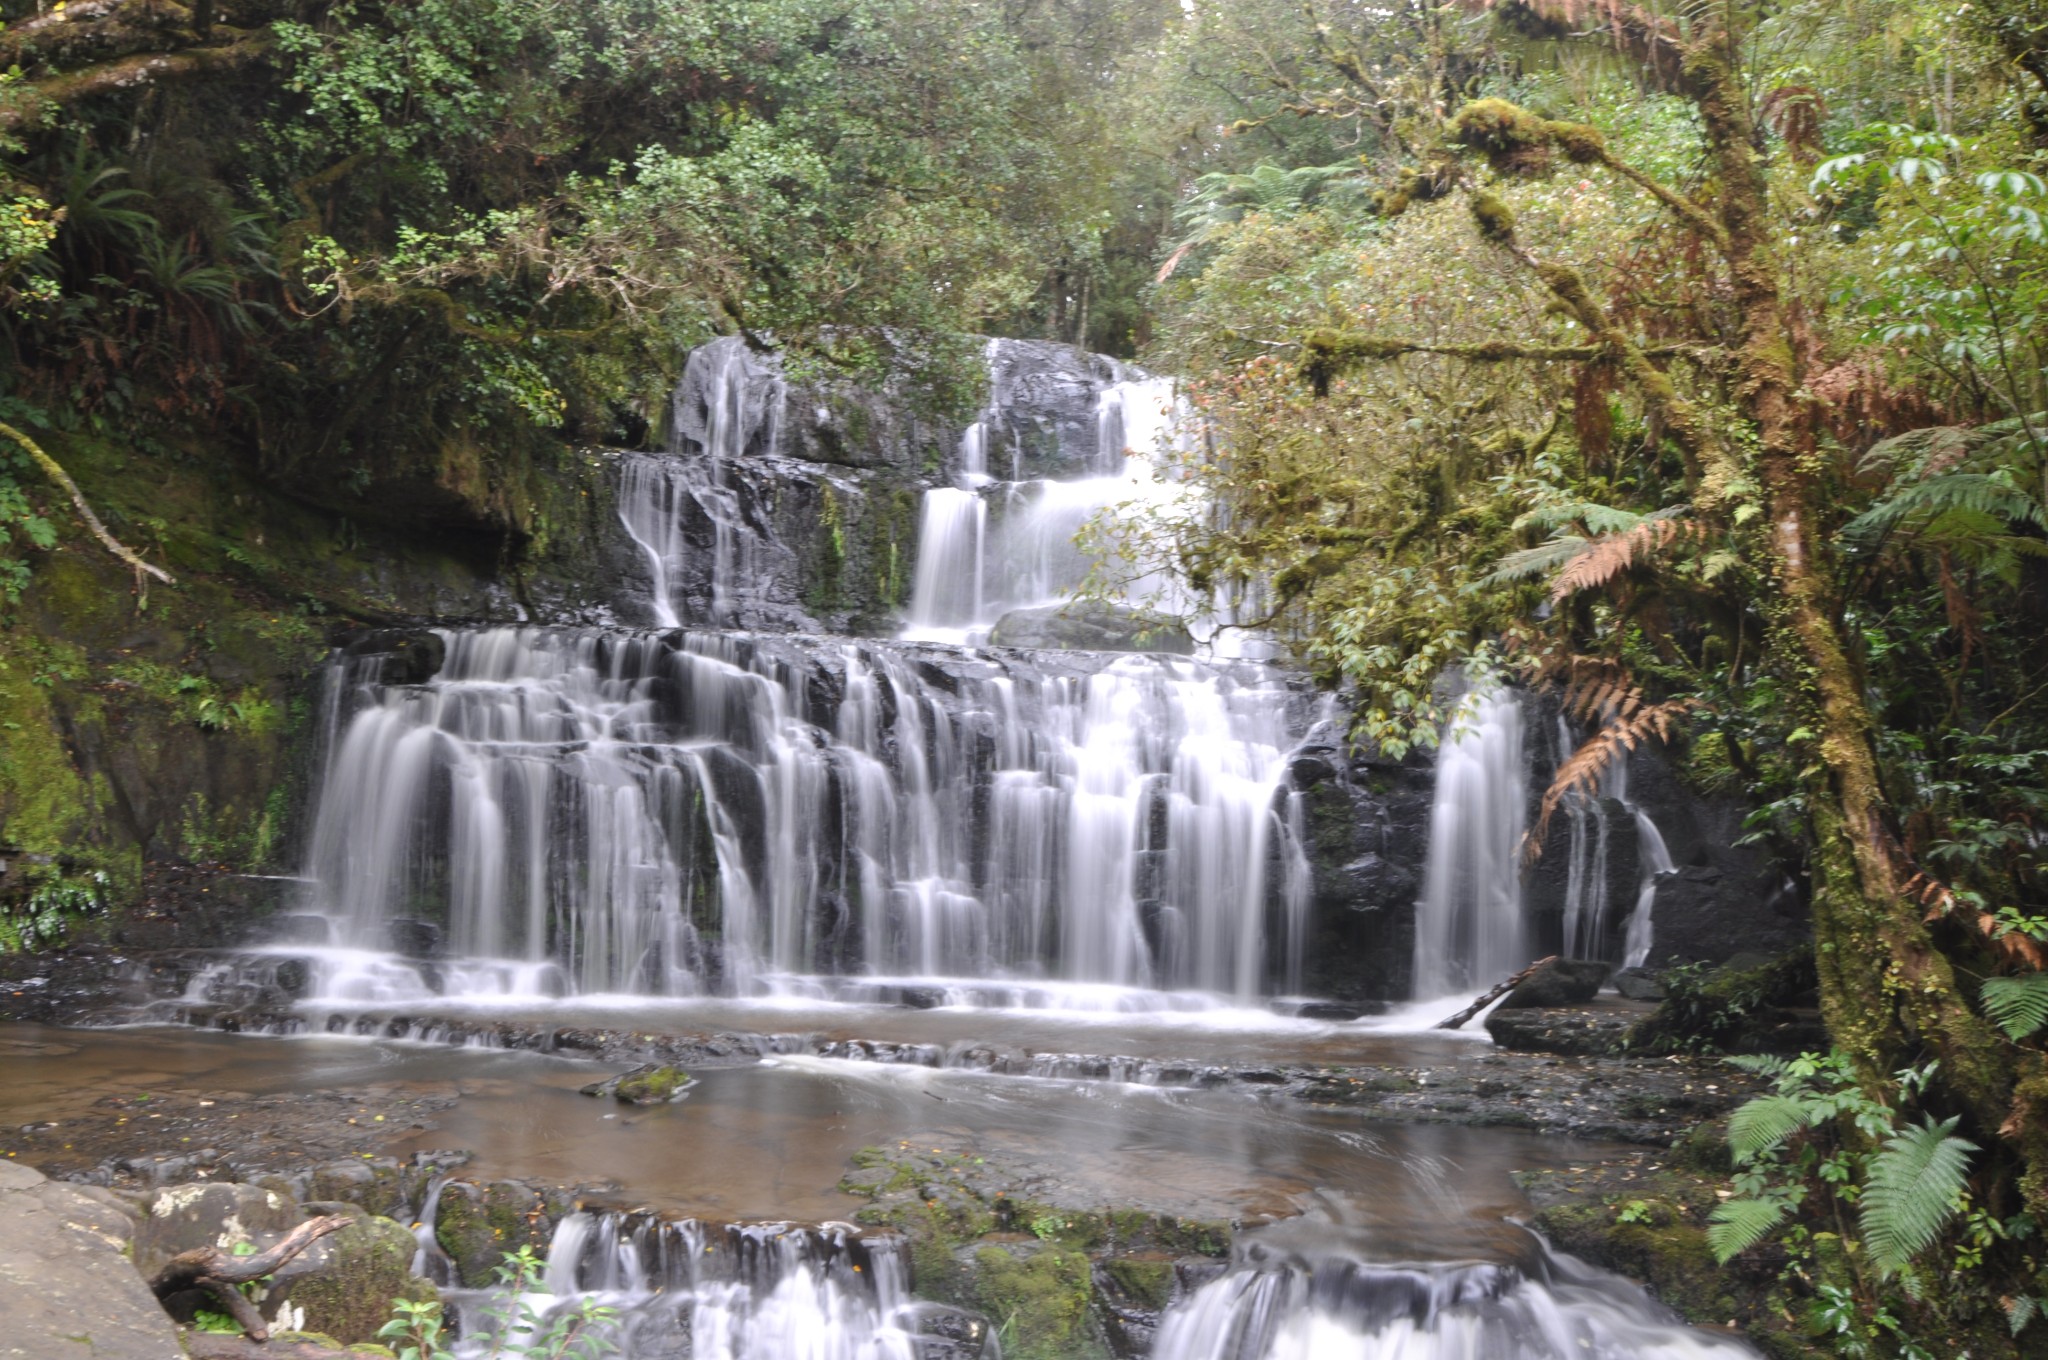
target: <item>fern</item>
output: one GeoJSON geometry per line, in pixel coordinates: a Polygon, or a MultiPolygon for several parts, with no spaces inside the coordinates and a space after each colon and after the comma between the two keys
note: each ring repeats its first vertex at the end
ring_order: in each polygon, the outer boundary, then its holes
{"type": "Polygon", "coordinates": [[[1495,585],[1541,576],[1549,576],[1582,553],[1589,540],[1575,535],[1566,535],[1553,538],[1536,547],[1511,553],[1500,559],[1492,572],[1482,579],[1482,584],[1495,585]]]}
{"type": "Polygon", "coordinates": [[[1636,563],[1639,558],[1646,558],[1691,530],[1697,533],[1697,526],[1685,525],[1668,518],[1649,516],[1628,530],[1589,541],[1579,554],[1566,563],[1552,584],[1551,599],[1553,605],[1576,593],[1604,585],[1636,563]]]}
{"type": "Polygon", "coordinates": [[[1982,983],[1980,995],[1985,1011],[2011,1038],[2018,1040],[2034,1033],[2048,1023],[2048,973],[2035,972],[2014,977],[1989,977],[1982,983]]]}
{"type": "Polygon", "coordinates": [[[1882,1148],[1873,1156],[1860,1202],[1860,1221],[1869,1257],[1887,1277],[1896,1274],[1936,1240],[1943,1228],[1958,1211],[1971,1154],[1977,1146],[1952,1134],[1959,1120],[1953,1117],[1938,1124],[1930,1119],[1920,1127],[1903,1130],[1886,1139],[1882,1148]]]}
{"type": "Polygon", "coordinates": [[[1551,597],[1554,603],[1580,590],[1598,587],[1681,536],[1700,536],[1699,527],[1675,521],[1689,508],[1681,504],[1642,514],[1588,502],[1568,502],[1540,507],[1521,516],[1514,527],[1572,528],[1575,532],[1558,533],[1541,545],[1505,555],[1483,583],[1502,584],[1555,571],[1551,597]]]}
{"type": "Polygon", "coordinates": [[[1711,1215],[1707,1233],[1708,1243],[1718,1262],[1724,1264],[1768,1236],[1790,1213],[1790,1205],[1784,1200],[1731,1199],[1717,1206],[1711,1215]]]}
{"type": "MultiPolygon", "coordinates": [[[[1947,472],[1907,484],[1843,527],[1844,537],[1869,539],[1915,519],[1923,529],[1947,515],[1975,516],[1979,525],[1987,520],[2000,526],[2026,524],[2048,529],[2048,516],[2039,500],[1998,475],[1972,472],[1947,472]]],[[[1961,530],[1971,521],[1958,518],[1951,526],[1961,530]]]]}
{"type": "Polygon", "coordinates": [[[1789,1069],[1789,1064],[1784,1058],[1771,1054],[1747,1054],[1727,1057],[1724,1061],[1737,1069],[1757,1075],[1775,1079],[1785,1076],[1789,1069]]]}
{"type": "Polygon", "coordinates": [[[1567,711],[1612,714],[1608,722],[1559,765],[1543,797],[1535,825],[1524,838],[1525,856],[1531,863],[1540,858],[1552,818],[1567,797],[1593,798],[1598,792],[1609,770],[1650,735],[1668,741],[1672,722],[1698,705],[1698,701],[1689,697],[1643,707],[1639,689],[1613,681],[1593,683],[1580,691],[1576,680],[1567,691],[1567,711]]]}
{"type": "Polygon", "coordinates": [[[1738,1162],[1749,1162],[1778,1146],[1793,1134],[1811,1126],[1826,1115],[1825,1107],[1790,1095],[1778,1094],[1749,1100],[1739,1107],[1730,1117],[1728,1141],[1738,1162]]]}

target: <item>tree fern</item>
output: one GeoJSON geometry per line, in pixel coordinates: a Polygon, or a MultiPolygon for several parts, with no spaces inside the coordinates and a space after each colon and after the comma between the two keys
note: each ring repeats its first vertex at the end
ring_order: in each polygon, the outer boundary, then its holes
{"type": "Polygon", "coordinates": [[[1980,995],[1985,1011],[2014,1040],[2025,1038],[2048,1024],[2048,973],[2035,972],[2013,977],[1990,977],[1981,984],[1980,995]]]}
{"type": "Polygon", "coordinates": [[[1712,1213],[1707,1231],[1708,1243],[1718,1262],[1724,1264],[1768,1236],[1789,1214],[1791,1205],[1785,1200],[1731,1199],[1719,1205],[1712,1213]]]}
{"type": "Polygon", "coordinates": [[[1588,543],[1587,539],[1573,534],[1554,538],[1536,547],[1506,554],[1483,580],[1482,584],[1495,585],[1542,576],[1550,576],[1582,553],[1588,543]]]}
{"type": "Polygon", "coordinates": [[[1946,472],[1904,485],[1843,527],[1845,537],[1868,539],[1917,519],[1922,526],[1949,512],[1962,512],[1992,519],[2001,527],[2023,523],[2048,529],[2048,514],[2038,499],[1997,474],[1973,472],[1946,472]]]}
{"type": "Polygon", "coordinates": [[[1885,1275],[1895,1274],[1933,1243],[1958,1209],[1974,1144],[1953,1135],[1958,1119],[1954,1117],[1937,1124],[1933,1121],[1893,1134],[1872,1158],[1860,1202],[1860,1218],[1865,1246],[1871,1259],[1885,1275]]]}

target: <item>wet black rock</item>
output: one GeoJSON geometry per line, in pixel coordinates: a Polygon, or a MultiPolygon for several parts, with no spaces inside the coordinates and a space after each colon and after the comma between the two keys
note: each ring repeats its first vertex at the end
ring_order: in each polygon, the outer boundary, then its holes
{"type": "MultiPolygon", "coordinates": [[[[1425,757],[1393,763],[1370,753],[1354,754],[1340,724],[1319,727],[1294,753],[1288,775],[1289,796],[1297,798],[1303,850],[1311,873],[1309,921],[1297,989],[1290,979],[1275,979],[1277,990],[1295,991],[1334,1003],[1364,1008],[1409,998],[1412,988],[1416,901],[1420,891],[1434,776],[1425,757]]],[[[1276,892],[1285,880],[1285,866],[1275,861],[1267,875],[1276,892]]]]}
{"type": "Polygon", "coordinates": [[[1515,986],[1500,1003],[1500,1010],[1510,1010],[1570,1006],[1592,1000],[1612,971],[1612,965],[1594,960],[1550,959],[1515,986]]]}
{"type": "Polygon", "coordinates": [[[445,662],[446,644],[441,634],[425,629],[378,629],[357,636],[344,648],[350,657],[375,663],[378,684],[404,686],[425,684],[437,675],[445,662]]]}
{"type": "Polygon", "coordinates": [[[410,918],[399,918],[387,922],[385,931],[388,946],[396,953],[409,959],[420,959],[433,957],[441,954],[443,939],[440,926],[432,922],[410,918]]]}
{"type": "Polygon", "coordinates": [[[1622,969],[1613,979],[1617,991],[1624,997],[1632,1000],[1657,1001],[1662,999],[1666,993],[1660,971],[1645,968],[1622,969]]]}
{"type": "Polygon", "coordinates": [[[1623,1052],[1640,1012],[1598,1006],[1569,1006],[1512,1010],[1495,1009],[1484,1024],[1498,1046],[1515,1050],[1585,1056],[1600,1056],[1623,1052]]]}

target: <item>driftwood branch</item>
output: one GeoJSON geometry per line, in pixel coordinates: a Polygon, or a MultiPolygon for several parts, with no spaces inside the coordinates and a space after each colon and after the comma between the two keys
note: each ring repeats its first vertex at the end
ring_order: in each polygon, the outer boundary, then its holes
{"type": "Polygon", "coordinates": [[[269,1338],[267,1322],[236,1286],[273,1273],[323,1237],[353,1223],[353,1218],[342,1214],[315,1218],[300,1224],[268,1251],[238,1258],[216,1247],[198,1248],[175,1256],[151,1279],[151,1288],[160,1301],[182,1292],[201,1288],[215,1297],[252,1340],[262,1342],[269,1338]]]}
{"type": "Polygon", "coordinates": [[[86,500],[73,480],[61,465],[30,438],[11,426],[0,422],[0,437],[11,439],[25,449],[33,461],[68,494],[81,520],[106,549],[141,575],[146,574],[169,584],[175,584],[175,579],[167,572],[147,562],[112,536],[86,500]]]}
{"type": "Polygon", "coordinates": [[[1544,966],[1557,961],[1557,956],[1553,955],[1538,960],[1494,987],[1460,1012],[1437,1024],[1434,1028],[1452,1030],[1459,1029],[1488,1006],[1527,979],[1544,966]]]}

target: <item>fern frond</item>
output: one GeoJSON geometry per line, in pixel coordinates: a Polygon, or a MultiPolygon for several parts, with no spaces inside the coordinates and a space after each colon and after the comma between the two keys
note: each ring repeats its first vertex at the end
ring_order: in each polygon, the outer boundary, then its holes
{"type": "Polygon", "coordinates": [[[1965,1185],[1970,1155],[1977,1146],[1953,1135],[1959,1116],[1938,1123],[1929,1118],[1921,1127],[1903,1130],[1886,1139],[1882,1148],[1873,1156],[1860,1203],[1860,1218],[1865,1246],[1882,1273],[1890,1276],[1905,1268],[1914,1257],[1931,1245],[1957,1211],[1965,1185]]]}
{"type": "Polygon", "coordinates": [[[1492,572],[1482,579],[1482,584],[1497,585],[1538,576],[1547,576],[1580,554],[1588,542],[1585,538],[1574,535],[1564,535],[1552,539],[1537,547],[1510,553],[1501,558],[1492,572]]]}
{"type": "Polygon", "coordinates": [[[1647,521],[1670,519],[1683,514],[1689,507],[1683,504],[1665,507],[1645,514],[1589,501],[1558,501],[1545,503],[1522,514],[1513,524],[1517,530],[1534,527],[1555,529],[1570,528],[1586,533],[1602,535],[1626,532],[1647,521]]]}
{"type": "Polygon", "coordinates": [[[2004,1298],[2002,1302],[2007,1314],[2011,1335],[2017,1337],[2029,1324],[2039,1312],[2039,1304],[2033,1296],[2027,1295],[2004,1298]]]}
{"type": "Polygon", "coordinates": [[[2014,1040],[2023,1039],[2048,1025],[2048,973],[2036,972],[2013,977],[1987,977],[1979,988],[1984,1011],[2014,1040]]]}
{"type": "Polygon", "coordinates": [[[1700,704],[1690,696],[1642,708],[1640,690],[1611,681],[1590,688],[1574,706],[1582,711],[1611,713],[1609,721],[1558,766],[1540,804],[1538,819],[1524,839],[1524,859],[1531,864],[1540,858],[1552,817],[1567,797],[1595,797],[1609,770],[1649,736],[1668,741],[1672,722],[1700,704]]]}
{"type": "Polygon", "coordinates": [[[1733,1055],[1725,1059],[1728,1065],[1749,1073],[1774,1079],[1783,1076],[1790,1066],[1784,1058],[1770,1054],[1733,1055]]]}
{"type": "Polygon", "coordinates": [[[1730,1117],[1728,1142],[1738,1162],[1749,1162],[1777,1147],[1794,1134],[1813,1125],[1817,1118],[1825,1118],[1825,1109],[1813,1102],[1786,1095],[1769,1095],[1752,1099],[1739,1106],[1730,1117]]]}
{"type": "Polygon", "coordinates": [[[1999,476],[1972,472],[1944,472],[1904,486],[1842,527],[1844,537],[1868,539],[1915,520],[1920,531],[1946,513],[1960,512],[1993,518],[1999,525],[2028,524],[2048,529],[2048,514],[2039,500],[1999,476]]]}
{"type": "Polygon", "coordinates": [[[1789,1205],[1779,1200],[1732,1199],[1719,1204],[1711,1214],[1707,1234],[1708,1243],[1719,1264],[1725,1264],[1769,1235],[1789,1214],[1789,1205]]]}
{"type": "Polygon", "coordinates": [[[1647,517],[1626,531],[1591,540],[1580,554],[1567,563],[1552,583],[1551,598],[1553,605],[1580,591],[1603,586],[1642,559],[1646,559],[1682,536],[1696,536],[1699,527],[1668,518],[1647,517]]]}

